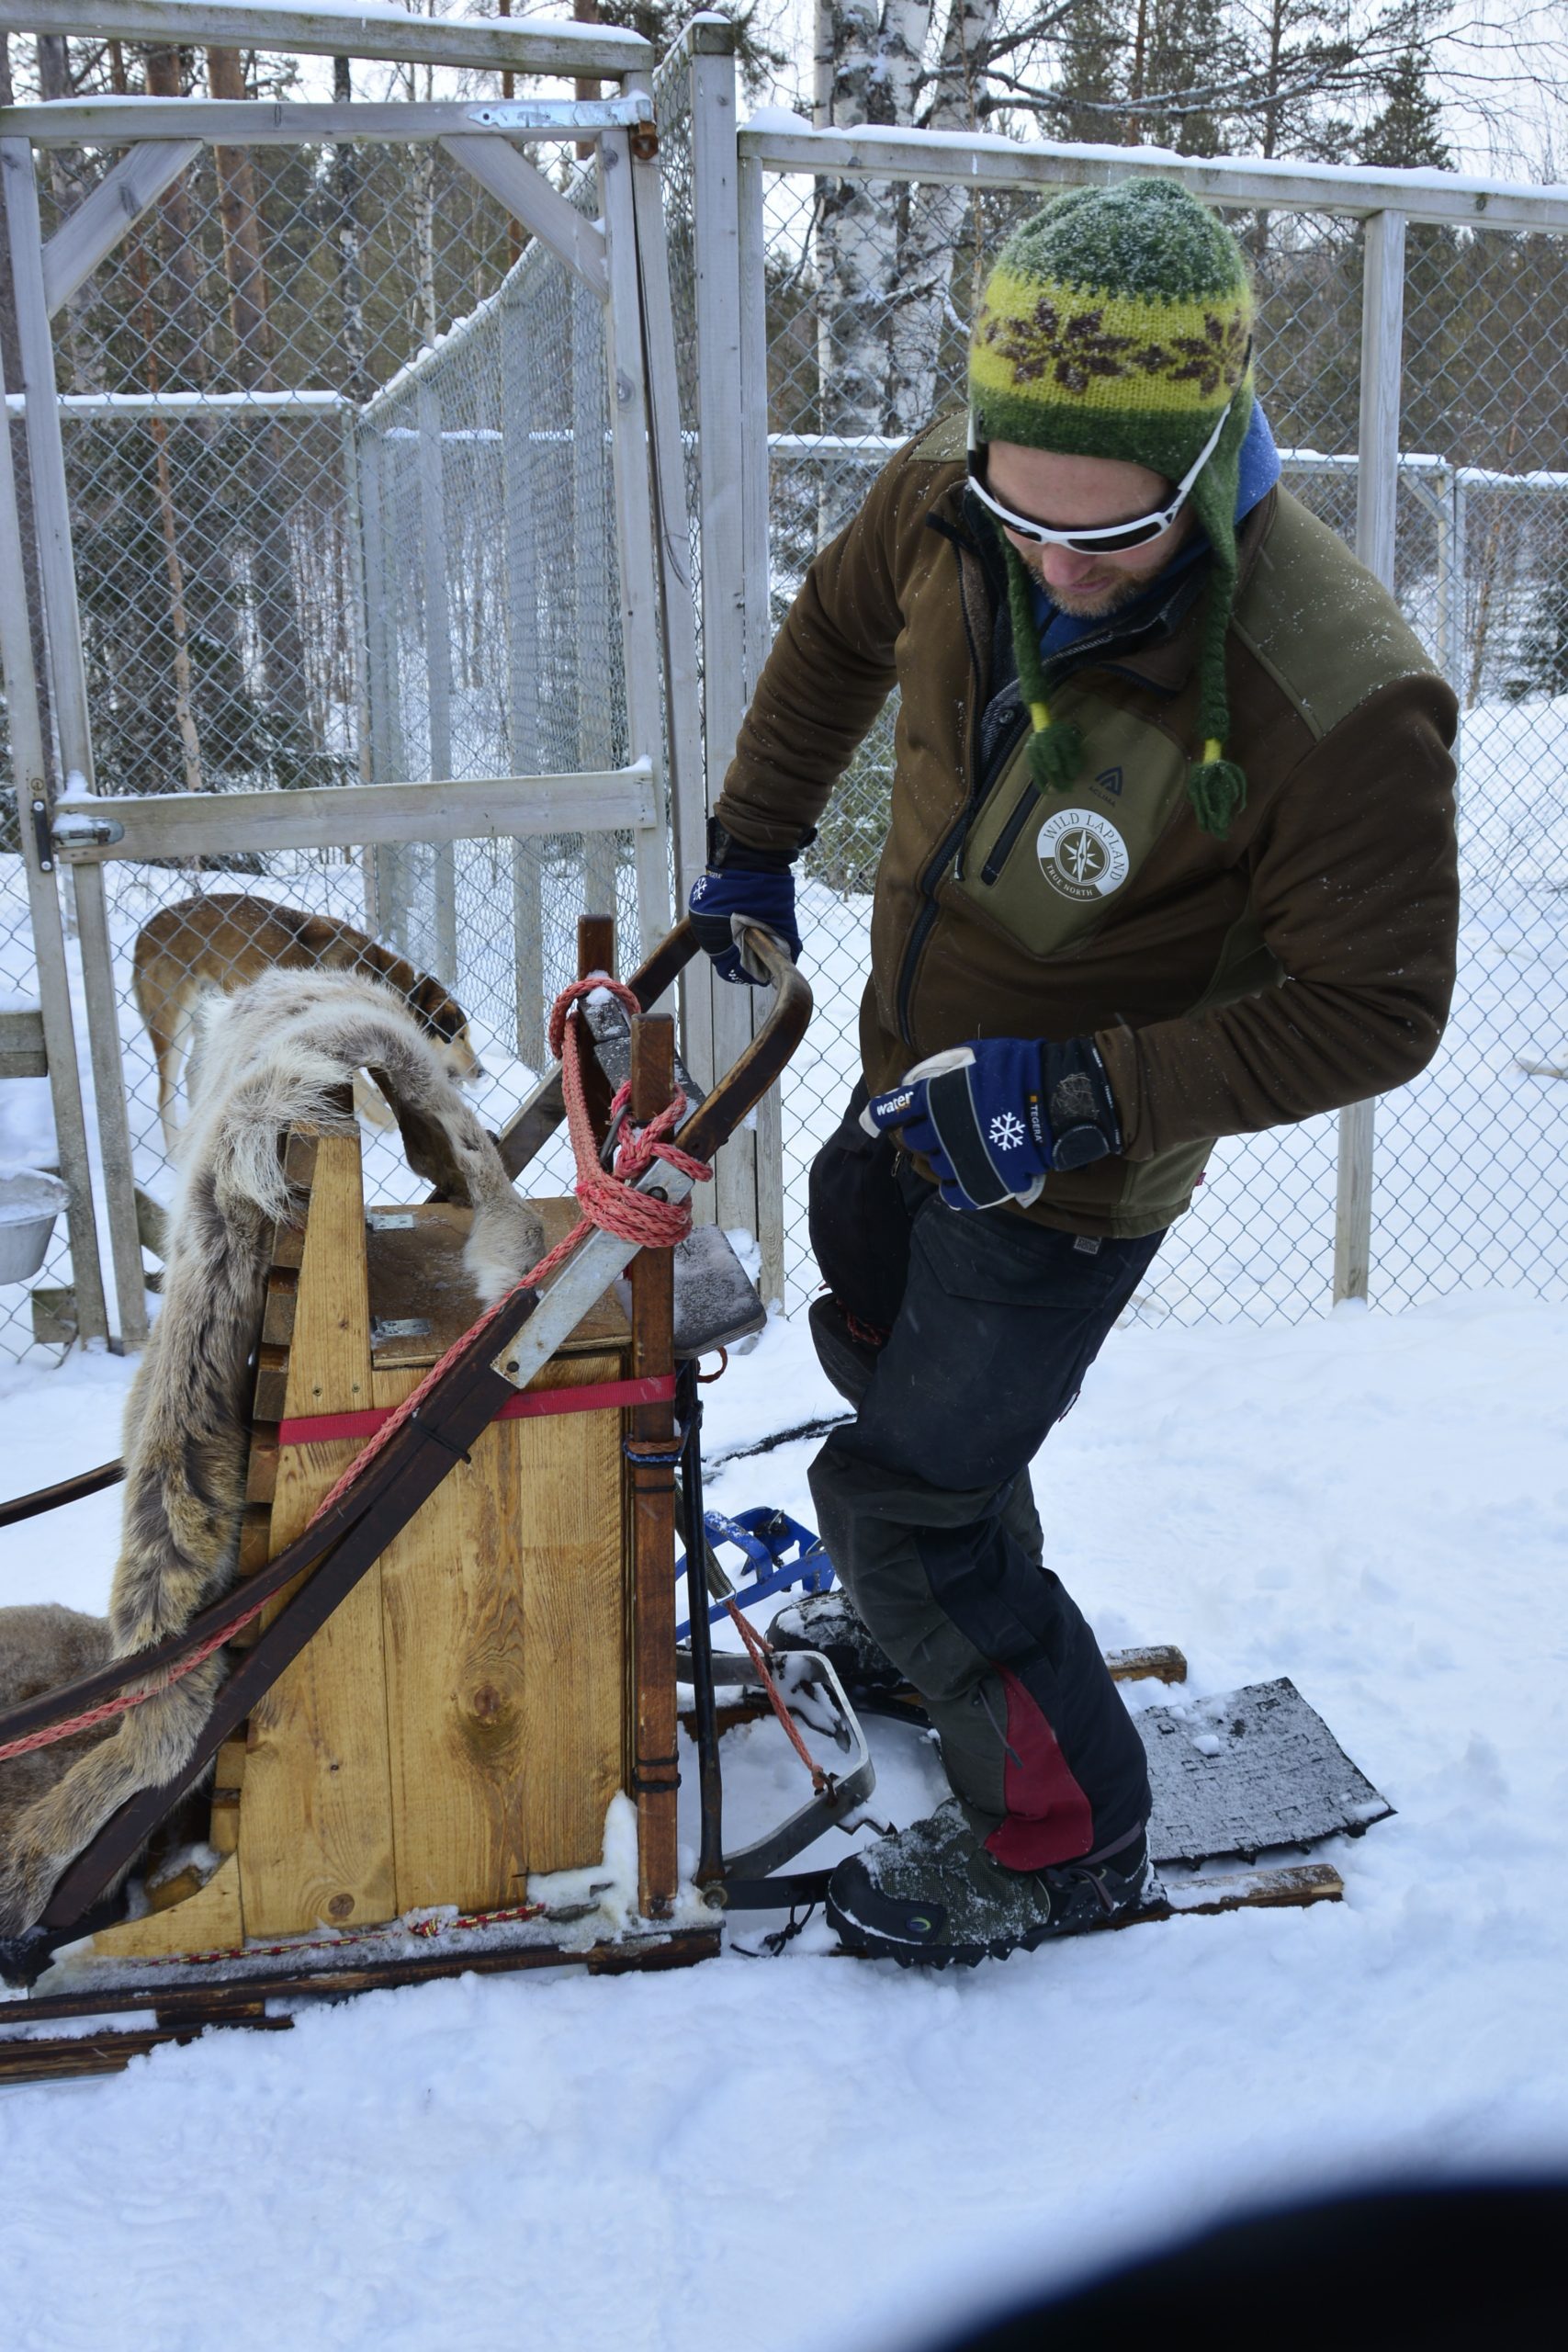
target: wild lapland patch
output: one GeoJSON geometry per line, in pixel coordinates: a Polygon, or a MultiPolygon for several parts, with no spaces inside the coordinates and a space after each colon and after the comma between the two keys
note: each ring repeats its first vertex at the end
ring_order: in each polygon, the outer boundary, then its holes
{"type": "Polygon", "coordinates": [[[1121,833],[1104,816],[1094,810],[1074,808],[1057,810],[1043,822],[1037,836],[1036,850],[1044,876],[1063,895],[1077,901],[1111,895],[1126,880],[1130,868],[1130,855],[1121,833]]]}

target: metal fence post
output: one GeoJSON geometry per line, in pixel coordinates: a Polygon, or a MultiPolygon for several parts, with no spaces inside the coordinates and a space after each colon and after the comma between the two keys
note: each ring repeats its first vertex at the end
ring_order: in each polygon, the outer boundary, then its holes
{"type": "MultiPolygon", "coordinates": [[[[618,130],[604,133],[599,145],[599,190],[605,220],[609,293],[603,313],[615,501],[618,571],[629,755],[649,760],[656,781],[656,805],[664,808],[661,692],[653,508],[649,467],[649,413],[641,342],[637,252],[627,135],[618,130]]],[[[662,822],[638,828],[634,834],[641,946],[649,953],[668,928],[670,891],[666,831],[662,822]]]]}
{"type": "MultiPolygon", "coordinates": [[[[764,187],[762,172],[754,162],[741,158],[737,175],[740,338],[740,414],[746,421],[742,444],[741,514],[741,569],[744,611],[744,655],[741,671],[744,703],[750,705],[773,638],[771,601],[771,481],[764,187]]],[[[784,1295],[784,1225],[782,1091],[775,1086],[757,1107],[757,1236],[761,1254],[761,1286],[765,1299],[782,1301],[784,1295]]]]}
{"type": "MultiPolygon", "coordinates": [[[[747,706],[742,514],[743,441],[747,422],[742,395],[735,35],[729,24],[704,17],[687,28],[691,80],[694,272],[697,381],[705,800],[709,813],[716,801],[747,706]]],[[[719,1225],[759,1232],[755,1128],[738,1133],[718,1155],[714,1210],[719,1225]]],[[[713,1058],[719,1070],[731,1066],[751,1039],[754,1009],[751,989],[716,980],[705,960],[700,976],[687,986],[707,989],[713,1058]]]]}
{"type": "MultiPolygon", "coordinates": [[[[67,782],[95,790],[87,680],[75,586],[67,483],[42,260],[41,229],[30,140],[0,139],[0,168],[5,176],[17,322],[59,754],[67,782]]],[[[145,1292],[105,888],[101,871],[80,867],[73,879],[117,1307],[122,1343],[134,1348],[148,1335],[145,1292]]]]}
{"type": "MultiPolygon", "coordinates": [[[[451,628],[445,503],[442,399],[439,390],[426,379],[420,385],[417,402],[421,545],[429,711],[429,756],[432,780],[450,780],[454,775],[451,730],[451,628]]],[[[454,843],[438,843],[433,851],[434,950],[438,976],[455,988],[458,977],[454,843]]]]}
{"type": "MultiPolygon", "coordinates": [[[[386,558],[385,478],[388,453],[381,435],[358,417],[353,425],[356,441],[367,627],[366,661],[370,779],[378,784],[407,779],[399,718],[399,681],[395,650],[395,617],[386,558]]],[[[392,844],[378,844],[370,854],[374,882],[372,926],[378,935],[406,954],[408,940],[403,852],[392,844]]]]}
{"type": "MultiPolygon", "coordinates": [[[[541,770],[538,586],[539,573],[532,435],[533,422],[525,322],[520,301],[514,294],[504,302],[502,326],[502,482],[508,667],[507,721],[509,752],[514,774],[535,774],[541,770]]],[[[543,910],[538,844],[514,838],[511,843],[516,1051],[534,1069],[544,1064],[544,971],[543,910]]]]}
{"type": "MultiPolygon", "coordinates": [[[[1357,558],[1393,593],[1402,381],[1405,218],[1400,213],[1383,209],[1369,217],[1365,224],[1356,541],[1357,558]]],[[[1339,1117],[1333,1294],[1335,1301],[1368,1298],[1371,1263],[1375,1101],[1348,1105],[1339,1117]]]]}
{"type": "MultiPolygon", "coordinates": [[[[350,639],[356,732],[356,766],[361,783],[375,781],[371,718],[367,592],[367,537],[360,476],[359,444],[356,412],[349,401],[341,410],[339,442],[343,472],[350,639]]],[[[378,877],[373,848],[361,851],[361,868],[367,930],[375,936],[380,922],[378,877]]]]}
{"type": "MultiPolygon", "coordinates": [[[[687,503],[673,294],[658,156],[633,153],[631,166],[647,359],[655,518],[660,559],[672,868],[677,905],[684,906],[691,888],[705,864],[705,767],[700,721],[697,628],[691,524],[687,503]]],[[[711,1041],[711,989],[692,982],[688,967],[684,1042],[689,1064],[705,1084],[715,1077],[711,1041]]],[[[647,75],[634,73],[625,82],[628,95],[649,87],[647,75]]]]}
{"type": "MultiPolygon", "coordinates": [[[[51,801],[35,676],[9,421],[0,423],[0,563],[11,583],[0,599],[0,668],[4,676],[17,825],[28,889],[44,1040],[61,1174],[70,1189],[67,1217],[77,1335],[84,1340],[107,1340],[108,1326],[93,1203],[92,1178],[73,1025],[61,903],[51,858],[46,872],[39,853],[39,817],[46,836],[51,801]]],[[[0,368],[0,403],[6,393],[0,368]]]]}

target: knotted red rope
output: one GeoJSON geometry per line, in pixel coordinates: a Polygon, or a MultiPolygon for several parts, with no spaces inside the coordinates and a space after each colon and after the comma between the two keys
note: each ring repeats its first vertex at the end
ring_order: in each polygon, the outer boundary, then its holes
{"type": "Polygon", "coordinates": [[[772,1653],[733,1600],[726,1597],[724,1605],[740,1635],[773,1712],[811,1777],[814,1792],[820,1796],[828,1787],[829,1776],[812,1756],[792,1717],[771,1666],[772,1653]]]}
{"type": "MultiPolygon", "coordinates": [[[[580,1001],[602,989],[635,1015],[644,1009],[631,989],[605,975],[574,981],[554,1000],[548,1029],[549,1052],[560,1064],[568,1129],[577,1172],[573,1189],[583,1213],[570,1231],[460,1337],[373,1436],[311,1515],[312,1525],[339,1501],[456,1361],[521,1289],[539,1285],[558,1270],[595,1226],[639,1247],[671,1248],[691,1229],[691,1212],[687,1202],[671,1203],[631,1189],[658,1159],[701,1182],[711,1181],[711,1167],[676,1146],[671,1137],[688,1104],[679,1087],[670,1104],[645,1126],[624,1131],[610,1171],[601,1165],[583,1082],[577,1023],[569,1019],[580,1001]]],[[[265,1599],[243,1608],[220,1630],[163,1671],[156,1682],[112,1697],[77,1715],[0,1746],[0,1763],[99,1725],[158,1695],[207,1661],[265,1607],[265,1599]]],[[[629,1082],[617,1089],[610,1107],[613,1123],[629,1105],[629,1082]]]]}

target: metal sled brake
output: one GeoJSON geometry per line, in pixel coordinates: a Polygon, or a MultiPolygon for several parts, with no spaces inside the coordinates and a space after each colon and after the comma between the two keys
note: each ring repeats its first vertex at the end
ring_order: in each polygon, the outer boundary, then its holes
{"type": "MultiPolygon", "coordinates": [[[[755,1882],[869,1792],[871,1762],[852,1710],[824,1661],[792,1664],[803,1707],[841,1750],[800,1815],[727,1865],[722,1853],[716,1722],[705,1585],[696,1354],[761,1326],[763,1309],[721,1234],[699,1227],[678,1248],[646,1248],[596,1227],[541,1284],[480,1319],[460,1262],[468,1214],[438,1197],[414,1208],[365,1208],[356,1135],[291,1132],[288,1148],[304,1223],[276,1231],[259,1345],[240,1582],[178,1637],[0,1719],[0,1743],[69,1718],[227,1632],[231,1661],[195,1754],[177,1781],[130,1799],[60,1877],[39,1927],[6,1952],[8,1974],[38,1984],[26,2002],[0,2004],[0,2075],[118,2064],[135,2049],[225,2016],[262,2023],[269,1996],[579,1959],[599,1967],[677,1964],[716,1950],[716,1928],[699,1904],[676,1914],[677,1679],[691,1684],[704,1805],[699,1886],[756,1902],[755,1882]],[[637,1805],[639,1879],[636,1917],[613,1942],[597,1939],[592,1886],[611,1799],[624,1789],[637,1805]],[[115,1889],[133,1859],[193,1802],[217,1867],[152,1885],[152,1907],[130,1919],[115,1889]],[[35,2038],[50,2018],[152,2010],[151,2029],[52,2045],[35,2038]],[[681,1470],[694,1641],[677,1661],[674,1564],[677,1469],[681,1470]],[[571,1901],[530,1904],[531,1876],[587,1871],[571,1901]],[[423,1383],[418,1408],[360,1463],[369,1436],[423,1383]],[[630,1267],[629,1309],[615,1279],[630,1267]]],[[[779,1076],[810,1018],[809,988],[765,933],[751,933],[775,990],[766,1023],[730,1073],[685,1117],[675,1142],[707,1159],[779,1076]]],[[[672,1023],[587,1001],[583,1096],[602,1150],[613,1087],[629,1078],[631,1122],[644,1126],[672,1097],[672,1023]]],[[[560,1070],[545,1079],[500,1138],[514,1176],[561,1120],[560,1070]]],[[[682,923],[628,984],[644,1008],[664,994],[695,947],[682,923]]],[[[579,943],[583,975],[609,968],[610,925],[585,922],[579,943]]],[[[674,1200],[691,1190],[691,1173],[656,1161],[637,1188],[674,1200]]],[[[553,1245],[573,1220],[564,1202],[539,1204],[553,1245]]]]}

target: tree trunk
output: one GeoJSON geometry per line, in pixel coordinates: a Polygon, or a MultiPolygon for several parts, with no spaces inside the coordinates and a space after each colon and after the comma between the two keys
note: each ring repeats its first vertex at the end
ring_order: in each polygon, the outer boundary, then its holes
{"type": "MultiPolygon", "coordinates": [[[[186,790],[203,790],[202,759],[194,710],[187,603],[175,507],[166,422],[155,414],[148,419],[148,431],[153,446],[155,485],[170,600],[170,628],[176,728],[180,740],[186,790]]],[[[155,314],[151,296],[151,274],[144,233],[139,223],[130,229],[126,239],[127,264],[136,290],[137,328],[142,342],[147,389],[155,399],[161,389],[155,314]]],[[[113,88],[117,96],[129,96],[122,45],[115,40],[109,44],[113,88]]]]}
{"type": "MultiPolygon", "coordinates": [[[[305,662],[295,597],[288,526],[289,491],[282,435],[275,420],[260,419],[236,428],[247,441],[245,468],[251,501],[251,596],[261,658],[267,728],[276,781],[283,785],[310,782],[308,738],[301,723],[305,687],[305,662]]],[[[276,389],[258,189],[250,149],[214,149],[236,383],[244,390],[271,391],[276,389]]],[[[209,93],[214,99],[242,99],[247,96],[239,51],[213,47],[207,51],[209,93]]]]}
{"type": "MultiPolygon", "coordinates": [[[[170,370],[171,389],[208,390],[212,362],[200,302],[201,258],[186,173],[182,173],[158,201],[160,258],[173,296],[164,315],[168,333],[163,348],[175,355],[170,370]]],[[[181,99],[185,95],[179,51],[173,47],[149,47],[144,53],[145,91],[149,97],[181,99]]]]}
{"type": "MultiPolygon", "coordinates": [[[[970,196],[961,184],[930,183],[910,192],[908,224],[897,267],[892,316],[890,413],[893,431],[911,435],[929,420],[939,400],[942,350],[949,324],[953,266],[970,196]]],[[[933,100],[925,118],[932,130],[974,129],[996,18],[997,0],[952,0],[933,100]]]]}
{"type": "MultiPolygon", "coordinates": [[[[361,258],[361,232],[357,210],[357,161],[353,141],[344,139],[333,150],[333,184],[336,202],[335,242],[337,256],[344,368],[344,391],[358,405],[369,400],[372,387],[369,376],[361,258]]],[[[334,101],[346,105],[352,98],[351,64],[347,55],[333,58],[334,101]]]]}
{"type": "MultiPolygon", "coordinates": [[[[897,204],[892,183],[845,180],[824,186],[817,240],[819,282],[818,373],[821,430],[846,435],[880,434],[886,427],[889,404],[889,311],[897,256],[897,204]]],[[[829,60],[827,96],[834,126],[908,122],[931,15],[930,0],[888,0],[880,19],[874,0],[820,0],[829,25],[818,32],[818,60],[829,60]]]]}
{"type": "MultiPolygon", "coordinates": [[[[69,299],[61,330],[57,330],[56,344],[64,343],[71,390],[95,391],[103,390],[101,357],[83,330],[87,296],[85,288],[79,288],[69,299]]],[[[65,37],[39,35],[35,40],[40,97],[47,103],[65,101],[75,96],[71,76],[68,45],[65,37]]],[[[63,221],[75,209],[83,192],[74,185],[61,150],[51,147],[46,151],[44,162],[57,221],[63,221]]]]}

